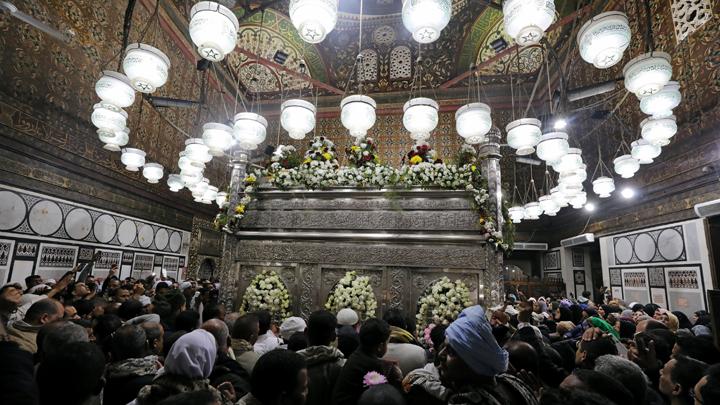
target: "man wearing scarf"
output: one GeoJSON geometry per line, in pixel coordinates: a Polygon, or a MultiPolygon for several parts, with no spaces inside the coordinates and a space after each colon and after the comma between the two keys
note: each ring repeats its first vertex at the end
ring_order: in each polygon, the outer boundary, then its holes
{"type": "Polygon", "coordinates": [[[446,329],[446,345],[440,354],[443,360],[439,368],[443,384],[454,391],[448,402],[449,405],[471,405],[475,404],[492,405],[537,405],[537,400],[529,387],[519,379],[506,373],[508,365],[508,353],[498,345],[493,336],[490,324],[486,318],[484,310],[479,305],[464,309],[456,321],[446,329]]]}

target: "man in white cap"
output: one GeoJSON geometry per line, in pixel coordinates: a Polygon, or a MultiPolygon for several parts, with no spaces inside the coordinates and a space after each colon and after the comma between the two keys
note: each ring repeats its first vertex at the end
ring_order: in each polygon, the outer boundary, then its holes
{"type": "Polygon", "coordinates": [[[338,311],[337,317],[338,327],[348,326],[352,327],[357,330],[359,323],[359,317],[357,313],[353,309],[349,308],[345,308],[338,311]]]}
{"type": "Polygon", "coordinates": [[[289,341],[291,336],[296,333],[304,333],[307,326],[305,320],[299,317],[292,316],[286,319],[280,326],[280,334],[285,343],[289,341]]]}

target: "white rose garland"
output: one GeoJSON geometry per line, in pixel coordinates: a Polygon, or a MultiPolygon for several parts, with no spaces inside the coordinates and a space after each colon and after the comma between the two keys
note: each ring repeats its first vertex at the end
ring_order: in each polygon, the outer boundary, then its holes
{"type": "Polygon", "coordinates": [[[431,323],[447,325],[455,319],[463,309],[471,306],[470,293],[468,288],[462,280],[451,281],[448,277],[442,277],[432,285],[427,293],[418,300],[418,312],[416,316],[417,322],[417,330],[418,336],[422,336],[424,329],[431,323]]]}
{"type": "Polygon", "coordinates": [[[357,312],[361,320],[374,317],[377,309],[377,302],[368,276],[358,276],[356,271],[351,271],[346,273],[344,277],[340,279],[329,296],[325,306],[327,310],[336,313],[345,308],[351,308],[357,312]]]}
{"type": "Polygon", "coordinates": [[[244,313],[262,310],[270,312],[274,320],[281,321],[289,317],[290,296],[286,287],[278,275],[273,271],[266,270],[255,276],[247,288],[243,297],[240,312],[244,313]]]}

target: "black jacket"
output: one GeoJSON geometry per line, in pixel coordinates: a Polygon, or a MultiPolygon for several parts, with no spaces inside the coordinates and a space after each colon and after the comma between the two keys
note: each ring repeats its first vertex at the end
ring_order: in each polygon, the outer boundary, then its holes
{"type": "Polygon", "coordinates": [[[109,364],[106,370],[106,381],[103,394],[103,405],[125,405],[136,397],[141,388],[152,383],[158,369],[158,360],[157,356],[148,356],[143,358],[128,359],[121,361],[109,364]]]}
{"type": "Polygon", "coordinates": [[[332,397],[332,404],[341,405],[355,405],[362,394],[365,390],[363,379],[368,372],[374,371],[383,375],[387,378],[389,384],[390,384],[401,390],[401,381],[402,377],[397,367],[392,363],[371,355],[365,354],[360,348],[353,353],[345,364],[338,378],[332,397]]]}
{"type": "Polygon", "coordinates": [[[306,405],[326,405],[331,403],[333,391],[341,371],[346,361],[342,352],[335,348],[327,346],[312,346],[297,352],[297,353],[305,358],[307,366],[308,380],[308,392],[306,401],[306,405]]]}
{"type": "Polygon", "coordinates": [[[216,387],[222,383],[229,382],[233,385],[237,398],[240,398],[250,392],[250,377],[246,370],[235,360],[231,358],[225,353],[219,353],[216,359],[214,367],[209,379],[211,384],[216,387]]]}

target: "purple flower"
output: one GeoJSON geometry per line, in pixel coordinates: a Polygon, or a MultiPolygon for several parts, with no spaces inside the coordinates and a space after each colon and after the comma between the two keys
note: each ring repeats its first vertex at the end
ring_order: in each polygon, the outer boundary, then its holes
{"type": "Polygon", "coordinates": [[[374,371],[370,371],[365,375],[363,379],[363,383],[364,387],[371,387],[376,385],[380,385],[388,383],[387,378],[383,375],[379,373],[374,371]]]}

